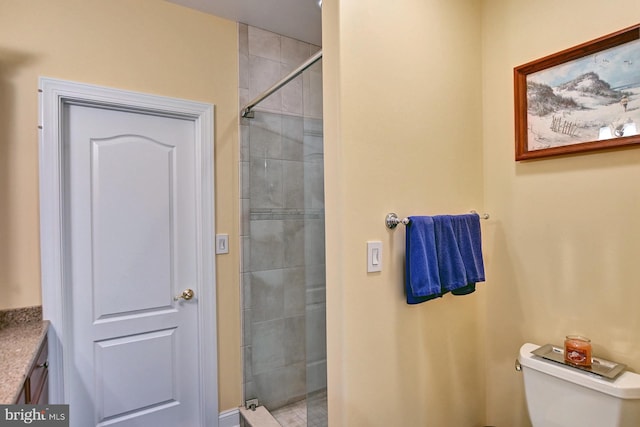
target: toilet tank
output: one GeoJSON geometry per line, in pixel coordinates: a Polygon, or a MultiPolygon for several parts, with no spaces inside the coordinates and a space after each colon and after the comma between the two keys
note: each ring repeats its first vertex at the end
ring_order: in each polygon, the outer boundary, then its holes
{"type": "Polygon", "coordinates": [[[539,348],[536,344],[527,343],[521,347],[518,359],[522,367],[528,411],[533,427],[640,427],[640,375],[626,371],[613,380],[608,379],[535,356],[531,352],[539,348]]]}

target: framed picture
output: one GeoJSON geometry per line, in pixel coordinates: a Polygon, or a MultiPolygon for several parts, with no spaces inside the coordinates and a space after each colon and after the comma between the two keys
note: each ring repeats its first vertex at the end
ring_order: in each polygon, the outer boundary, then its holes
{"type": "Polygon", "coordinates": [[[619,31],[514,68],[516,160],[532,159],[640,144],[640,24],[619,31]]]}

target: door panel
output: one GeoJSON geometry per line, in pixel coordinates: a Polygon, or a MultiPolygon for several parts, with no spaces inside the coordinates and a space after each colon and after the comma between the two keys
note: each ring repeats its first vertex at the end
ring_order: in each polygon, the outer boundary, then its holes
{"type": "Polygon", "coordinates": [[[174,278],[173,237],[175,233],[172,208],[176,205],[172,197],[175,192],[175,148],[134,134],[112,138],[92,141],[91,162],[91,188],[94,271],[94,303],[96,320],[108,316],[121,315],[130,312],[170,307],[174,278]]]}
{"type": "Polygon", "coordinates": [[[72,370],[69,389],[71,417],[74,426],[100,425],[154,427],[196,426],[201,424],[198,347],[198,295],[196,263],[195,150],[194,121],[81,105],[66,105],[65,110],[65,184],[68,239],[68,275],[72,301],[72,370]],[[196,297],[188,301],[173,299],[185,288],[193,288],[196,297]]]}
{"type": "Polygon", "coordinates": [[[176,348],[175,337],[176,328],[148,333],[97,342],[95,347],[96,363],[97,404],[96,408],[100,418],[105,419],[124,414],[142,408],[148,408],[177,402],[175,373],[174,369],[176,348]],[[144,366],[144,370],[140,370],[138,366],[144,366]]]}

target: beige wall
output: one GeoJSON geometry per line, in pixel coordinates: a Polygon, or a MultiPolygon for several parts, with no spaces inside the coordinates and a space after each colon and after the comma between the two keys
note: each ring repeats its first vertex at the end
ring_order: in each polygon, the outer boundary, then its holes
{"type": "Polygon", "coordinates": [[[629,364],[633,370],[640,370],[640,315],[637,308],[640,297],[636,259],[640,251],[640,191],[640,150],[635,149],[526,162],[514,162],[513,100],[512,75],[513,67],[640,22],[640,3],[636,0],[616,0],[605,3],[595,0],[542,1],[510,0],[486,0],[483,4],[483,52],[485,207],[495,215],[487,238],[491,285],[487,287],[487,344],[492,351],[487,367],[488,399],[488,422],[500,426],[528,426],[522,391],[522,377],[513,370],[513,363],[520,345],[525,342],[561,344],[566,333],[581,333],[593,339],[595,355],[629,364]]]}
{"type": "MultiPolygon", "coordinates": [[[[508,0],[403,0],[399,2],[335,2],[324,4],[326,185],[329,391],[331,425],[481,426],[486,422],[503,426],[527,426],[520,375],[512,367],[521,342],[560,342],[565,334],[578,331],[594,339],[596,354],[640,368],[640,322],[634,256],[640,252],[640,207],[636,185],[640,176],[640,150],[627,150],[521,163],[513,162],[512,67],[639,22],[640,4],[634,0],[612,0],[605,11],[597,0],[540,1],[508,0]],[[402,215],[466,211],[472,208],[492,213],[492,220],[483,224],[488,281],[468,297],[447,297],[416,306],[406,306],[403,293],[404,230],[386,231],[382,221],[388,211],[402,215]],[[365,241],[380,240],[384,243],[383,273],[365,273],[365,241]],[[491,354],[484,363],[485,345],[491,354]],[[487,389],[486,418],[483,393],[487,389]]],[[[216,229],[237,236],[237,33],[235,24],[159,1],[89,0],[0,0],[0,281],[0,309],[40,304],[37,163],[37,77],[45,76],[216,103],[216,229]]],[[[221,411],[236,406],[241,398],[238,257],[233,238],[230,254],[217,259],[221,411]]]]}
{"type": "MultiPolygon", "coordinates": [[[[0,0],[0,169],[0,309],[20,307],[40,304],[39,234],[37,120],[38,115],[37,94],[38,76],[44,76],[211,103],[216,105],[215,130],[216,230],[238,236],[237,169],[237,117],[238,113],[237,29],[235,23],[156,0],[0,0]]],[[[230,241],[230,255],[217,256],[220,410],[236,407],[241,401],[241,378],[237,238],[230,241]]]]}
{"type": "Polygon", "coordinates": [[[483,426],[485,405],[481,339],[481,300],[488,283],[471,296],[443,298],[415,306],[406,305],[403,289],[404,227],[391,232],[384,227],[384,216],[393,210],[402,216],[417,214],[459,213],[483,209],[480,23],[480,2],[469,0],[415,0],[359,2],[324,1],[323,17],[326,228],[327,232],[327,287],[329,426],[483,426]],[[383,272],[366,274],[366,241],[379,239],[383,244],[383,272]]]}
{"type": "Polygon", "coordinates": [[[640,203],[636,184],[640,177],[640,151],[635,149],[520,163],[514,162],[512,70],[515,66],[639,22],[640,3],[629,0],[616,0],[603,10],[601,2],[572,0],[568,2],[507,0],[403,2],[399,4],[326,1],[324,7],[325,136],[326,152],[328,330],[330,419],[332,425],[385,425],[528,426],[521,376],[512,367],[521,343],[561,343],[565,334],[578,332],[592,337],[596,354],[640,368],[640,319],[636,306],[640,296],[633,257],[640,252],[640,203]],[[488,282],[470,297],[447,297],[415,307],[405,306],[402,295],[404,231],[386,232],[381,220],[388,211],[397,211],[400,215],[463,211],[471,208],[484,209],[493,216],[483,227],[488,282]],[[385,246],[383,273],[365,274],[365,241],[380,239],[385,246]],[[482,389],[487,386],[486,416],[482,389]]]}

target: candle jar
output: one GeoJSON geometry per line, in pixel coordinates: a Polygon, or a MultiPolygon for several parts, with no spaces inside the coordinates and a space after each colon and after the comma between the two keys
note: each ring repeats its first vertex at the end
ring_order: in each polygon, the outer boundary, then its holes
{"type": "Polygon", "coordinates": [[[564,359],[566,363],[577,366],[590,367],[592,362],[592,349],[590,339],[576,335],[569,335],[565,337],[564,346],[564,359]]]}

